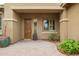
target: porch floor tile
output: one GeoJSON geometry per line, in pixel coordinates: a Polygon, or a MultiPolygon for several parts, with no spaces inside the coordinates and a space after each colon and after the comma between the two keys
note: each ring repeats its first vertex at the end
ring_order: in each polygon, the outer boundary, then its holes
{"type": "Polygon", "coordinates": [[[66,56],[64,54],[60,53],[57,49],[55,44],[51,42],[40,40],[35,41],[31,40],[24,40],[20,41],[5,48],[0,48],[0,55],[3,55],[8,56],[6,55],[11,56],[66,56]]]}

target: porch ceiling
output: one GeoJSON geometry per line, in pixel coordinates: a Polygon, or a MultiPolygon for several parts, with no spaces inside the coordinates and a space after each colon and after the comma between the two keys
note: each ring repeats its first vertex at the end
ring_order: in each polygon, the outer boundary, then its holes
{"type": "Polygon", "coordinates": [[[59,13],[63,10],[59,9],[61,10],[53,9],[15,9],[14,11],[18,12],[19,13],[59,13]]]}

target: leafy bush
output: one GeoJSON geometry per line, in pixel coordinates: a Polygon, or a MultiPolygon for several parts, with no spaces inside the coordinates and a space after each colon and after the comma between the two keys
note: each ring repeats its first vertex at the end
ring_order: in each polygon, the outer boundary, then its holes
{"type": "Polygon", "coordinates": [[[5,37],[7,38],[2,38],[0,41],[0,46],[2,47],[6,47],[10,44],[11,40],[10,42],[10,37],[5,37]]]}
{"type": "Polygon", "coordinates": [[[79,54],[79,41],[76,41],[74,44],[74,46],[77,54],[78,52],[79,54]]]}
{"type": "Polygon", "coordinates": [[[68,54],[70,54],[79,53],[79,41],[76,41],[72,39],[66,39],[61,43],[60,44],[58,47],[59,50],[64,52],[68,54]]]}
{"type": "Polygon", "coordinates": [[[53,33],[49,35],[49,40],[52,40],[57,41],[61,38],[60,37],[57,33],[53,33]]]}

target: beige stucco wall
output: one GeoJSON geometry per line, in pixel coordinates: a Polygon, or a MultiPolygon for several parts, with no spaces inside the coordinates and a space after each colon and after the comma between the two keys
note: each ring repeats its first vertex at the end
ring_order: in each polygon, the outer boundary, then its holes
{"type": "Polygon", "coordinates": [[[68,21],[69,19],[68,26],[68,38],[78,39],[79,41],[79,4],[76,4],[72,5],[72,6],[68,8],[67,12],[68,14],[67,13],[68,17],[68,21]]]}
{"type": "Polygon", "coordinates": [[[68,38],[68,20],[67,15],[67,11],[64,7],[64,10],[61,12],[60,17],[60,38],[61,40],[67,38],[68,38]]]}
{"type": "Polygon", "coordinates": [[[3,29],[5,32],[5,26],[6,28],[6,34],[8,37],[9,35],[11,39],[11,43],[13,43],[13,12],[8,5],[4,5],[4,14],[3,25],[3,29]]]}
{"type": "MultiPolygon", "coordinates": [[[[29,18],[33,19],[32,20],[32,23],[34,19],[37,19],[37,28],[38,38],[41,39],[48,39],[49,34],[54,33],[59,33],[60,29],[59,31],[59,25],[60,27],[59,22],[59,14],[51,13],[52,14],[48,13],[35,13],[37,14],[33,13],[30,13],[26,14],[21,14],[22,19],[29,18]],[[42,27],[43,23],[43,20],[47,17],[50,16],[51,16],[53,20],[54,18],[56,22],[55,26],[56,25],[55,29],[56,27],[56,30],[51,32],[49,31],[43,31],[43,25],[42,27]]],[[[32,36],[33,34],[33,22],[32,24],[32,36]]],[[[24,25],[23,24],[23,26],[24,26],[24,25]]],[[[23,32],[24,32],[24,31],[23,30],[23,32]]],[[[23,36],[23,35],[22,34],[22,36],[23,36]]]]}
{"type": "Polygon", "coordinates": [[[14,42],[18,41],[18,40],[22,39],[21,35],[22,37],[21,32],[22,34],[21,27],[21,19],[19,15],[19,14],[14,11],[13,13],[13,17],[15,20],[13,23],[13,36],[14,42]]]}
{"type": "Polygon", "coordinates": [[[9,35],[11,39],[11,43],[13,43],[21,39],[21,22],[20,24],[21,20],[20,22],[20,16],[17,14],[19,13],[17,13],[11,9],[11,6],[7,4],[5,4],[4,7],[4,17],[3,21],[4,25],[3,23],[4,29],[2,30],[5,30],[5,25],[6,27],[6,34],[8,37],[9,35]]]}
{"type": "Polygon", "coordinates": [[[60,31],[61,39],[70,38],[79,40],[79,4],[74,4],[68,7],[64,7],[66,8],[62,11],[60,19],[60,31]]]}
{"type": "Polygon", "coordinates": [[[9,8],[14,9],[18,9],[16,10],[22,9],[43,9],[56,10],[62,10],[63,8],[58,5],[54,5],[57,3],[53,4],[55,3],[44,3],[46,4],[42,3],[4,3],[7,5],[12,6],[9,8]],[[40,7],[41,7],[42,8],[40,8],[40,7]]]}

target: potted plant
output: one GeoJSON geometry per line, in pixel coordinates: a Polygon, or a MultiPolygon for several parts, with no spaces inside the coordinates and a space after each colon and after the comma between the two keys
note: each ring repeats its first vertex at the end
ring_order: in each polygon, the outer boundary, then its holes
{"type": "MultiPolygon", "coordinates": [[[[0,35],[0,47],[8,47],[6,46],[10,45],[11,39],[10,41],[10,37],[6,35],[6,25],[5,28],[3,35],[0,35]]],[[[1,34],[2,34],[2,33],[1,32],[1,34]]]]}
{"type": "Polygon", "coordinates": [[[34,26],[34,31],[33,36],[33,40],[38,40],[37,33],[36,26],[37,28],[37,23],[35,21],[34,26]]]}
{"type": "Polygon", "coordinates": [[[0,47],[6,47],[10,44],[11,40],[10,42],[10,37],[1,37],[0,40],[0,47]]]}

